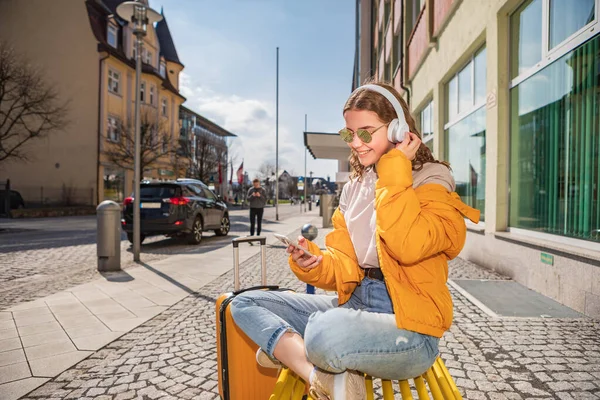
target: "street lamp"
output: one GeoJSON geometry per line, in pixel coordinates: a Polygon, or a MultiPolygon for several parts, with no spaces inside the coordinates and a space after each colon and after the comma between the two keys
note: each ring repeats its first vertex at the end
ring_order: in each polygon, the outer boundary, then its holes
{"type": "Polygon", "coordinates": [[[133,249],[134,261],[140,261],[140,174],[141,176],[140,165],[140,90],[141,64],[141,59],[143,44],[143,38],[147,33],[147,26],[162,20],[162,16],[158,13],[140,1],[128,1],[119,5],[116,10],[119,17],[133,24],[133,32],[136,37],[136,69],[135,92],[135,118],[134,157],[134,189],[133,232],[133,249]]]}

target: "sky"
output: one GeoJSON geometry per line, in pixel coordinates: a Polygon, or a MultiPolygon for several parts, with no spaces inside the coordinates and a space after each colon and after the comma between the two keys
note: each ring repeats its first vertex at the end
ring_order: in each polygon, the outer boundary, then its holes
{"type": "MultiPolygon", "coordinates": [[[[258,170],[264,162],[276,163],[276,48],[279,48],[279,167],[296,176],[304,175],[304,148],[303,135],[306,113],[308,131],[325,132],[338,132],[344,125],[341,109],[351,91],[355,40],[355,0],[150,0],[150,6],[159,12],[162,7],[180,59],[185,68],[180,78],[180,91],[188,100],[183,104],[238,136],[232,141],[230,157],[233,157],[234,174],[242,162],[251,179],[258,175],[258,170]]],[[[307,154],[307,171],[313,171],[315,176],[336,178],[337,160],[316,160],[307,154]]]]}

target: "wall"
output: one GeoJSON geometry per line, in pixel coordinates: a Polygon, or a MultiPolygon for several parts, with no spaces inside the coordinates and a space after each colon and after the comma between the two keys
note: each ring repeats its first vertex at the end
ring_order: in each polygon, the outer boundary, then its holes
{"type": "Polygon", "coordinates": [[[41,0],[3,0],[0,4],[0,37],[13,45],[16,51],[24,54],[32,64],[39,66],[44,72],[48,80],[56,86],[62,98],[70,100],[68,119],[70,123],[64,132],[56,132],[43,139],[31,141],[27,148],[32,160],[28,163],[14,162],[0,166],[0,179],[10,178],[13,188],[22,192],[26,202],[40,201],[42,185],[46,188],[44,196],[62,197],[62,185],[76,189],[87,199],[96,201],[97,167],[98,93],[98,55],[95,38],[92,34],[84,1],[56,0],[51,1],[41,0]],[[50,187],[57,189],[50,192],[50,187]]]}

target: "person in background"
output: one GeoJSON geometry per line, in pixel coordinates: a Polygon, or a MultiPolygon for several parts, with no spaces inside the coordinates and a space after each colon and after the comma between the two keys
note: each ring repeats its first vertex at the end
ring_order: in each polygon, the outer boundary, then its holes
{"type": "Polygon", "coordinates": [[[256,233],[258,237],[261,232],[261,228],[264,209],[267,201],[267,195],[265,190],[261,187],[259,179],[253,179],[253,187],[249,189],[247,196],[247,200],[249,204],[250,210],[250,236],[253,236],[255,231],[255,222],[256,224],[256,233]]]}

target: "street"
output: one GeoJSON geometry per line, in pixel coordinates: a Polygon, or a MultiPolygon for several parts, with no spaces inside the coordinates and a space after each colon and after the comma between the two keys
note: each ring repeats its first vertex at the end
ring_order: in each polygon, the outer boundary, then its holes
{"type": "MultiPolygon", "coordinates": [[[[0,309],[55,293],[76,284],[87,282],[102,276],[96,269],[96,217],[92,216],[13,220],[0,219],[0,309]]],[[[184,240],[159,236],[147,238],[141,247],[143,261],[159,260],[174,254],[188,253],[193,254],[228,245],[232,238],[249,234],[248,209],[230,211],[231,231],[228,237],[218,237],[207,231],[200,246],[188,245],[184,240]]],[[[121,263],[124,270],[135,265],[132,261],[131,246],[123,233],[121,244],[121,263]]],[[[265,234],[274,231],[275,221],[275,207],[265,208],[263,221],[265,234]]],[[[299,213],[299,206],[279,205],[280,220],[299,213]]]]}
{"type": "MultiPolygon", "coordinates": [[[[451,287],[455,313],[454,324],[440,342],[440,352],[465,399],[499,400],[552,399],[568,400],[598,399],[600,392],[600,325],[594,319],[519,318],[491,317],[451,287]]],[[[223,275],[142,325],[121,337],[28,394],[23,399],[38,399],[55,398],[64,399],[81,398],[103,400],[142,398],[147,399],[218,399],[214,302],[218,295],[232,289],[231,275],[223,275]]],[[[303,292],[305,286],[286,267],[286,255],[281,248],[271,247],[267,249],[268,281],[303,292]]],[[[506,278],[460,259],[450,262],[450,279],[506,280],[506,278]]],[[[243,288],[255,284],[260,266],[260,257],[256,254],[241,265],[241,279],[243,288]]],[[[321,230],[317,242],[322,246],[326,230],[321,230]]],[[[382,399],[380,389],[374,398],[382,399]]]]}

